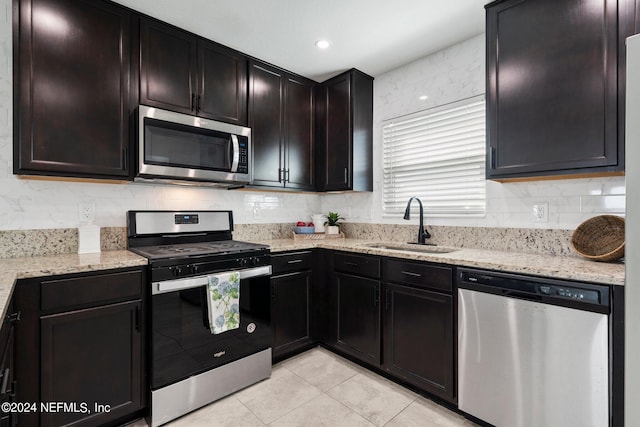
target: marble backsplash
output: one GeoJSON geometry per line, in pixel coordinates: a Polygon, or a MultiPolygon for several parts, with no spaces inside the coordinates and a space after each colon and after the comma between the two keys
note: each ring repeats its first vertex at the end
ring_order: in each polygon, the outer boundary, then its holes
{"type": "MultiPolygon", "coordinates": [[[[572,248],[570,242],[573,230],[444,226],[427,226],[432,236],[429,241],[438,245],[523,253],[569,256],[578,256],[572,248]]],[[[78,230],[73,228],[59,229],[21,230],[0,231],[0,258],[11,258],[29,256],[43,256],[77,252],[78,244],[78,230]]],[[[340,227],[347,237],[357,239],[404,242],[415,241],[417,237],[417,225],[345,223],[340,227]]],[[[289,223],[273,223],[271,224],[235,224],[234,239],[249,241],[292,238],[293,225],[289,223]]],[[[102,227],[101,232],[101,250],[106,251],[126,249],[126,227],[102,227]]]]}

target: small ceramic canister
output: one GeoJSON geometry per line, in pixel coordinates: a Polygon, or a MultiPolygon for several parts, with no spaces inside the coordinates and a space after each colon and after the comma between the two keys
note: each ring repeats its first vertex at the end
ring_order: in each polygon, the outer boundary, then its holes
{"type": "Polygon", "coordinates": [[[325,228],[324,223],[325,223],[327,219],[326,215],[322,214],[314,214],[311,216],[314,227],[314,232],[317,233],[323,233],[325,232],[325,228]]]}

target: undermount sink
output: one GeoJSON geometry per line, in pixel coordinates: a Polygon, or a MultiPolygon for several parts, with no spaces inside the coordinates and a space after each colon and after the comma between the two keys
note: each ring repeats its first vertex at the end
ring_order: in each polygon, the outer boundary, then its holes
{"type": "Polygon", "coordinates": [[[364,246],[371,248],[394,250],[403,251],[423,253],[432,253],[436,254],[441,253],[448,253],[456,251],[458,249],[433,246],[428,245],[406,244],[380,243],[371,243],[364,246]]]}

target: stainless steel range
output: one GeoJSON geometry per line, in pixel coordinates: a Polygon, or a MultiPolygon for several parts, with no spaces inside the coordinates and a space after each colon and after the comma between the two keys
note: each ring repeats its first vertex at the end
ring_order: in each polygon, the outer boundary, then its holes
{"type": "Polygon", "coordinates": [[[270,291],[271,260],[268,246],[232,240],[233,220],[231,211],[129,211],[128,216],[128,248],[149,259],[149,278],[151,341],[150,373],[151,391],[151,408],[149,424],[153,426],[161,425],[186,413],[270,376],[271,365],[270,291]]]}

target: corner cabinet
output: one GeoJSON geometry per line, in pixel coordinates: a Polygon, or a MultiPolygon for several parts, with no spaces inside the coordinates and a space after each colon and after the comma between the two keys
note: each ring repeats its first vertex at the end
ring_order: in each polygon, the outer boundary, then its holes
{"type": "Polygon", "coordinates": [[[129,11],[110,2],[94,0],[19,0],[14,9],[14,175],[45,175],[84,178],[97,178],[127,180],[131,177],[129,144],[130,130],[129,118],[137,100],[131,90],[131,83],[135,78],[132,68],[132,40],[137,31],[136,21],[129,11]]]}
{"type": "Polygon", "coordinates": [[[144,278],[143,270],[136,268],[22,280],[15,285],[15,308],[21,312],[21,319],[16,324],[15,346],[17,355],[32,355],[27,358],[16,358],[16,376],[20,382],[17,391],[17,402],[63,402],[76,405],[73,410],[27,413],[18,414],[19,425],[52,426],[65,425],[84,426],[123,423],[142,416],[146,403],[145,373],[144,304],[142,297],[144,278]]]}
{"type": "Polygon", "coordinates": [[[326,344],[337,351],[355,359],[373,369],[386,374],[401,382],[412,386],[452,403],[456,402],[455,384],[456,380],[456,352],[455,333],[456,329],[453,267],[391,258],[335,252],[331,256],[329,297],[327,301],[326,344]]]}
{"type": "Polygon", "coordinates": [[[140,26],[140,103],[142,104],[240,125],[247,125],[247,59],[240,53],[162,22],[143,17],[140,26]]]}
{"type": "Polygon", "coordinates": [[[317,189],[321,191],[338,191],[342,190],[365,191],[373,191],[372,156],[373,106],[373,78],[357,70],[353,69],[324,82],[317,87],[316,113],[318,122],[317,129],[317,189]]]}
{"type": "Polygon", "coordinates": [[[283,70],[258,61],[251,61],[250,66],[249,125],[252,130],[253,176],[253,184],[257,186],[285,188],[303,190],[315,190],[314,169],[314,144],[315,140],[314,129],[314,92],[315,82],[290,74],[283,70]]]}
{"type": "Polygon", "coordinates": [[[486,5],[487,105],[488,150],[487,155],[487,179],[501,179],[564,175],[586,175],[624,172],[624,134],[625,38],[633,33],[634,15],[634,0],[570,0],[559,2],[551,0],[499,0],[486,5]]]}

